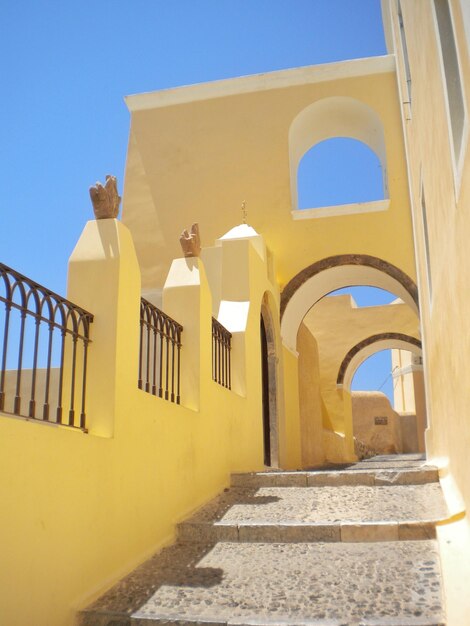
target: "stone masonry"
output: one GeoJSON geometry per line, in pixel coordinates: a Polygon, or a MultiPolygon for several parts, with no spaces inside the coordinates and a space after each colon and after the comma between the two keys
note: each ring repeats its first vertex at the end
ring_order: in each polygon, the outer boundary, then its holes
{"type": "Polygon", "coordinates": [[[178,527],[178,543],[161,551],[116,585],[80,615],[80,626],[164,626],[436,626],[445,624],[438,551],[435,539],[435,524],[448,516],[435,469],[426,465],[417,454],[397,457],[375,457],[339,471],[271,472],[233,475],[231,488],[178,527]]]}

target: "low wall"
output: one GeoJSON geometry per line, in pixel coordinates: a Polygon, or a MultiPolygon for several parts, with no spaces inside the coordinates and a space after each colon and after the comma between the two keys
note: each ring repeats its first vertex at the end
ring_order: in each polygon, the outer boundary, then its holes
{"type": "MultiPolygon", "coordinates": [[[[253,306],[247,321],[245,336],[246,391],[243,397],[216,384],[211,377],[211,296],[201,261],[188,262],[193,283],[189,289],[182,280],[179,299],[183,319],[194,315],[198,320],[194,334],[186,324],[183,334],[182,362],[193,359],[194,371],[186,371],[182,380],[182,397],[190,387],[198,409],[175,405],[138,389],[140,274],[131,238],[126,228],[114,219],[88,223],[70,261],[68,297],[94,314],[89,360],[87,395],[88,432],[0,414],[0,484],[2,549],[0,575],[0,623],[10,626],[66,626],[74,623],[76,613],[155,551],[175,538],[175,524],[228,486],[230,472],[263,469],[259,324],[260,309],[253,306]]],[[[265,267],[255,259],[250,266],[250,298],[259,304],[268,285],[265,267]]],[[[175,299],[169,294],[168,303],[176,307],[175,299]]]]}

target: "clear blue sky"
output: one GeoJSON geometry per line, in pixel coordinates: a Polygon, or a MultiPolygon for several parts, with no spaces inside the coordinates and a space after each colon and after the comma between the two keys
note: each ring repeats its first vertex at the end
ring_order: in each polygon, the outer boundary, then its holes
{"type": "Polygon", "coordinates": [[[380,0],[112,0],[83,0],[76,2],[53,0],[6,0],[0,3],[1,112],[0,223],[0,260],[59,293],[65,293],[67,259],[86,221],[92,217],[88,187],[107,173],[116,174],[122,189],[130,117],[123,100],[124,95],[236,76],[386,53],[381,22],[380,0]]]}

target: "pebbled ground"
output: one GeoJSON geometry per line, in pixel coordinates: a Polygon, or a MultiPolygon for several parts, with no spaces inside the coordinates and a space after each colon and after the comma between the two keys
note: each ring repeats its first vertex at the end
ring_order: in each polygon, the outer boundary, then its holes
{"type": "Polygon", "coordinates": [[[435,541],[408,541],[399,543],[351,544],[334,544],[316,543],[294,544],[232,543],[177,545],[164,550],[135,571],[96,602],[82,617],[82,626],[126,623],[114,621],[119,615],[131,617],[136,620],[145,619],[145,624],[164,623],[177,619],[186,624],[214,623],[219,624],[312,624],[316,622],[357,626],[364,623],[377,624],[393,617],[395,625],[442,624],[439,561],[435,541]]]}
{"type": "Polygon", "coordinates": [[[438,482],[423,485],[319,487],[290,487],[232,488],[217,498],[193,516],[188,522],[193,523],[238,524],[249,523],[253,524],[304,523],[370,522],[385,521],[437,521],[447,517],[447,509],[438,482]]]}

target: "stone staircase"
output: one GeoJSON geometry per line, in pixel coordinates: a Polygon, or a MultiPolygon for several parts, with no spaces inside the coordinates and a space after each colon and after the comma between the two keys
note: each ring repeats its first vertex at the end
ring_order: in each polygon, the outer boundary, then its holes
{"type": "Polygon", "coordinates": [[[427,466],[417,454],[396,457],[376,457],[341,470],[284,472],[277,471],[232,475],[232,487],[179,526],[177,543],[154,556],[80,614],[81,626],[140,626],[154,624],[169,626],[433,626],[445,624],[438,549],[435,539],[435,523],[448,517],[435,468],[427,466]]]}

